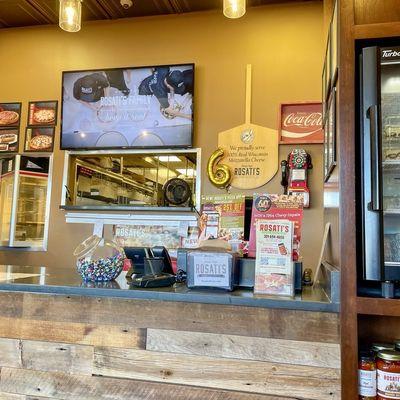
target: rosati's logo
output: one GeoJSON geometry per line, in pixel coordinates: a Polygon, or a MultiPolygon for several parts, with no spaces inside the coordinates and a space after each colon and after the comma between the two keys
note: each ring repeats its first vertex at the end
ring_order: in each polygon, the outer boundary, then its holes
{"type": "Polygon", "coordinates": [[[400,57],[400,51],[398,51],[391,49],[383,49],[382,52],[382,58],[389,58],[396,57],[400,57]]]}

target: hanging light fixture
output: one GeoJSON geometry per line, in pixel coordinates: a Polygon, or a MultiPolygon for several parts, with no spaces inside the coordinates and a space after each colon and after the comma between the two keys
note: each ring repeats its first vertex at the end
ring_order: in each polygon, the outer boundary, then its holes
{"type": "Polygon", "coordinates": [[[223,12],[226,17],[234,19],[242,17],[246,12],[246,0],[224,0],[223,3],[223,12]]]}
{"type": "Polygon", "coordinates": [[[78,32],[81,28],[81,6],[82,0],[60,0],[59,23],[60,28],[68,32],[78,32]]]}

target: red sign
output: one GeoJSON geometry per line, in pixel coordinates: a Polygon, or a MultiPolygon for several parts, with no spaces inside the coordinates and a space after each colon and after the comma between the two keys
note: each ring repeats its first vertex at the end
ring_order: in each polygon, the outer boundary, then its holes
{"type": "Polygon", "coordinates": [[[280,113],[279,129],[280,131],[280,143],[282,144],[323,143],[324,139],[322,123],[322,103],[294,103],[292,104],[281,104],[280,113]]]}
{"type": "Polygon", "coordinates": [[[301,194],[286,195],[282,194],[259,194],[255,193],[253,196],[253,203],[251,219],[249,243],[248,248],[248,253],[249,257],[256,257],[256,224],[258,220],[274,221],[275,220],[287,220],[294,223],[293,247],[292,252],[293,260],[297,262],[299,255],[299,250],[301,238],[301,230],[303,215],[303,195],[301,194]]]}

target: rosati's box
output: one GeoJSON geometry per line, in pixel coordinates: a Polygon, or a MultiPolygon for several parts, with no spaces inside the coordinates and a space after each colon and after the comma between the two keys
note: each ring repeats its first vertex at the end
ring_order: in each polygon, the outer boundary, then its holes
{"type": "Polygon", "coordinates": [[[187,286],[190,288],[222,289],[232,291],[238,283],[238,259],[237,254],[229,251],[217,250],[196,249],[194,250],[189,250],[187,254],[187,286]]]}

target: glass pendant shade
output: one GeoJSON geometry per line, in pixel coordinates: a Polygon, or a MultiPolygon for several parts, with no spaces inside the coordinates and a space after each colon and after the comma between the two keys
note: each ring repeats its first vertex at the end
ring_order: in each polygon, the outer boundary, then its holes
{"type": "Polygon", "coordinates": [[[224,15],[228,18],[233,18],[233,19],[242,17],[246,12],[246,0],[224,0],[223,3],[223,11],[224,15]]]}
{"type": "Polygon", "coordinates": [[[81,14],[82,0],[60,0],[59,23],[60,28],[68,32],[78,32],[81,28],[81,14]]]}

